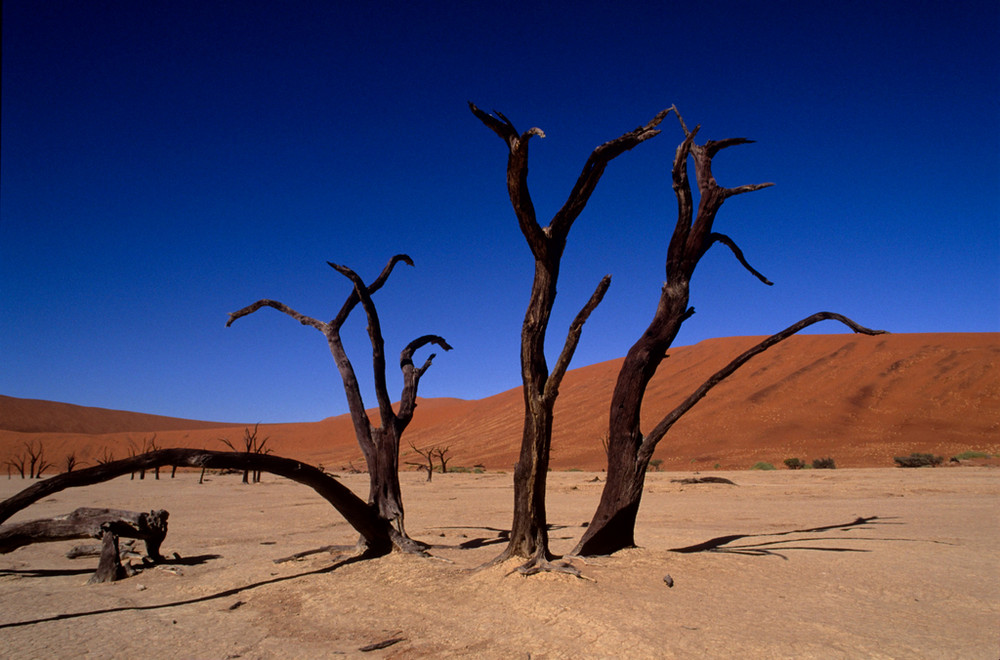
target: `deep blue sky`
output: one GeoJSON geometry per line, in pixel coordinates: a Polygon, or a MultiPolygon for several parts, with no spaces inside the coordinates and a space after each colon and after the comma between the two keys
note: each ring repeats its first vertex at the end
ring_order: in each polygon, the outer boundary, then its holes
{"type": "MultiPolygon", "coordinates": [[[[995,43],[1000,32],[997,1],[949,2],[481,3],[339,2],[65,1],[6,0],[3,4],[2,213],[0,227],[0,394],[193,418],[242,422],[310,421],[347,411],[339,379],[322,335],[268,308],[225,329],[226,314],[266,296],[328,321],[351,288],[325,261],[346,263],[371,280],[394,252],[410,253],[417,267],[398,269],[377,298],[391,359],[413,336],[443,334],[456,350],[439,356],[421,384],[421,396],[480,398],[520,385],[517,343],[533,265],[505,195],[505,145],[470,114],[466,101],[505,113],[521,131],[538,125],[548,137],[533,142],[530,183],[540,218],[559,208],[590,151],[675,103],[702,139],[744,136],[758,141],[717,155],[715,173],[724,186],[773,180],[776,187],[728,200],[715,226],[738,241],[751,263],[776,283],[767,288],[743,270],[724,247],[715,247],[697,271],[691,298],[698,313],[685,325],[678,346],[717,336],[769,334],[817,310],[837,310],[871,326],[902,333],[1000,331],[1000,169],[1000,71],[995,43]]],[[[609,293],[586,327],[573,367],[620,357],[646,326],[657,301],[675,208],[668,168],[682,131],[671,116],[659,136],[614,161],[570,236],[549,344],[553,357],[561,346],[567,324],[606,272],[615,277],[609,293]]],[[[371,354],[359,313],[344,330],[348,349],[367,386],[371,354]]],[[[394,395],[400,385],[393,357],[389,371],[394,395]]]]}

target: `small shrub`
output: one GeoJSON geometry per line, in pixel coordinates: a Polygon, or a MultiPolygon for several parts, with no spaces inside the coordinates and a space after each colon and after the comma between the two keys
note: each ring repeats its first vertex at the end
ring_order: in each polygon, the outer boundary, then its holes
{"type": "Polygon", "coordinates": [[[796,470],[805,468],[806,464],[798,458],[789,458],[784,460],[784,463],[788,469],[796,470]]]}
{"type": "Polygon", "coordinates": [[[834,460],[831,456],[826,458],[818,459],[814,459],[812,462],[812,467],[815,469],[835,469],[836,465],[834,460]]]}
{"type": "Polygon", "coordinates": [[[939,465],[943,462],[943,457],[925,453],[913,453],[908,457],[894,457],[894,461],[901,467],[912,468],[929,466],[933,467],[939,465]]]}
{"type": "Polygon", "coordinates": [[[660,471],[660,467],[664,461],[661,459],[657,459],[655,458],[650,460],[647,467],[647,471],[651,468],[655,471],[660,471]]]}
{"type": "Polygon", "coordinates": [[[966,460],[982,458],[991,458],[991,455],[989,453],[978,451],[972,450],[968,450],[960,453],[953,457],[952,460],[966,460]]]}
{"type": "Polygon", "coordinates": [[[753,470],[774,470],[775,468],[773,464],[766,462],[757,462],[750,468],[753,470]]]}

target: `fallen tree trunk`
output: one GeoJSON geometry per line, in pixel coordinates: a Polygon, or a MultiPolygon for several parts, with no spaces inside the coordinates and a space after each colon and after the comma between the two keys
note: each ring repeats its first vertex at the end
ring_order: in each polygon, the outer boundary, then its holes
{"type": "Polygon", "coordinates": [[[40,499],[69,488],[97,484],[142,469],[152,469],[158,466],[178,466],[214,469],[248,469],[272,473],[309,486],[330,503],[364,538],[367,553],[376,555],[388,553],[395,547],[405,551],[421,552],[416,543],[398,534],[387,521],[379,517],[376,509],[364,502],[345,486],[316,467],[290,459],[272,455],[174,448],[154,451],[84,469],[57,475],[38,482],[0,503],[0,523],[40,499]]]}
{"type": "Polygon", "coordinates": [[[163,561],[160,548],[167,532],[168,511],[158,510],[146,513],[112,509],[81,507],[69,514],[48,519],[40,519],[0,527],[0,555],[32,543],[54,542],[84,538],[101,538],[105,527],[118,537],[141,539],[146,542],[146,555],[154,561],[163,561]]]}

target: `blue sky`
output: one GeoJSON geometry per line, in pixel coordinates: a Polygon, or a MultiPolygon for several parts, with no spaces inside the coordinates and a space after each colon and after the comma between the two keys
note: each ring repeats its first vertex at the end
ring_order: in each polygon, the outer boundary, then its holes
{"type": "MultiPolygon", "coordinates": [[[[772,181],[775,187],[728,200],[716,223],[776,285],[762,286],[719,246],[702,261],[691,289],[696,313],[675,343],[684,345],[719,336],[770,334],[817,310],[839,311],[866,325],[901,333],[1000,331],[1000,68],[995,43],[1000,26],[996,1],[948,2],[408,3],[115,1],[47,2],[8,0],[3,4],[2,187],[0,218],[0,394],[201,419],[241,422],[312,421],[347,411],[338,376],[322,335],[268,308],[225,328],[228,313],[266,296],[328,321],[351,288],[325,261],[348,264],[370,281],[394,253],[409,253],[417,266],[399,268],[377,298],[390,357],[421,333],[443,334],[455,349],[439,356],[421,383],[421,396],[480,398],[520,385],[517,343],[533,265],[505,195],[505,145],[470,114],[466,101],[505,113],[521,131],[538,125],[548,136],[532,144],[530,183],[536,207],[544,221],[562,204],[590,151],[675,103],[689,125],[702,124],[701,139],[743,136],[758,141],[717,155],[714,172],[723,186],[772,181]]],[[[569,322],[605,273],[613,274],[611,290],[586,327],[573,367],[620,357],[644,329],[656,305],[676,209],[668,167],[682,132],[671,116],[660,135],[614,161],[570,236],[548,345],[554,358],[569,322]]],[[[345,326],[345,342],[364,385],[370,384],[370,351],[359,314],[345,326]]],[[[389,369],[392,392],[399,392],[398,370],[389,369]]]]}

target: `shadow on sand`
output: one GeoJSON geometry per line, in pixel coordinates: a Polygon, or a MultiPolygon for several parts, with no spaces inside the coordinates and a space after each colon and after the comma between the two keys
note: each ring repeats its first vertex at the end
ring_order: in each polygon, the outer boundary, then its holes
{"type": "Polygon", "coordinates": [[[852,522],[804,529],[798,529],[781,532],[730,535],[718,537],[690,546],[669,549],[671,552],[684,553],[710,552],[762,556],[775,556],[788,560],[782,552],[792,550],[809,550],[827,552],[870,552],[870,550],[839,546],[827,546],[822,542],[831,541],[856,540],[873,541],[909,541],[913,539],[884,538],[861,536],[812,536],[823,532],[872,529],[876,526],[889,525],[901,525],[901,522],[889,522],[893,518],[884,518],[877,516],[855,518],[852,522]],[[753,538],[778,537],[800,535],[791,538],[763,541],[755,541],[733,545],[733,542],[753,538]]]}
{"type": "MultiPolygon", "coordinates": [[[[337,562],[331,565],[319,569],[291,575],[264,580],[200,597],[158,604],[148,605],[125,606],[62,614],[30,620],[6,623],[0,623],[0,629],[11,628],[35,624],[120,612],[157,610],[220,599],[236,595],[249,590],[268,585],[294,580],[308,576],[329,573],[343,566],[365,559],[365,555],[358,555],[337,562]]],[[[186,560],[173,560],[159,564],[177,564],[197,558],[193,557],[186,560]]],[[[217,558],[219,555],[201,555],[202,561],[212,558],[217,558]]],[[[233,609],[242,604],[238,602],[229,609],[233,609]]]]}

